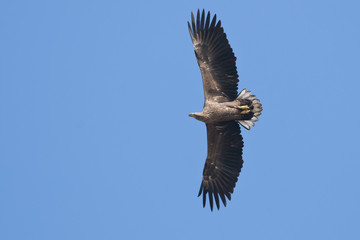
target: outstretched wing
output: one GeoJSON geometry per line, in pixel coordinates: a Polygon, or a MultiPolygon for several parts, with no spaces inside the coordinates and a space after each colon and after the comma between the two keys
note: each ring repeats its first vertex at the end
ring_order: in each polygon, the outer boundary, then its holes
{"type": "Polygon", "coordinates": [[[188,23],[188,27],[195,51],[196,56],[202,75],[205,97],[205,102],[210,101],[222,102],[227,101],[232,101],[236,99],[238,90],[237,86],[238,80],[238,76],[235,62],[236,59],[227,39],[220,21],[216,22],[216,16],[215,14],[210,24],[210,12],[208,12],[205,21],[205,11],[203,10],[200,17],[200,12],[198,9],[197,14],[196,23],[195,21],[193,13],[191,13],[192,23],[188,23]]]}
{"type": "Polygon", "coordinates": [[[206,124],[207,128],[208,153],[203,172],[203,178],[198,196],[203,195],[203,205],[205,208],[206,200],[206,194],[209,194],[210,209],[213,210],[213,196],[217,207],[219,210],[219,196],[225,207],[226,205],[225,195],[230,200],[241,169],[243,164],[242,153],[243,141],[238,123],[234,121],[227,121],[229,122],[224,122],[212,124],[206,124]]]}

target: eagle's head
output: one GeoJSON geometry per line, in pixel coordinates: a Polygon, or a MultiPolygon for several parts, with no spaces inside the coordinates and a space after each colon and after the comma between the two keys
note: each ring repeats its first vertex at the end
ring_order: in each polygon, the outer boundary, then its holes
{"type": "Polygon", "coordinates": [[[194,118],[200,121],[204,121],[205,117],[203,113],[201,112],[197,112],[195,113],[190,113],[189,116],[194,118]]]}

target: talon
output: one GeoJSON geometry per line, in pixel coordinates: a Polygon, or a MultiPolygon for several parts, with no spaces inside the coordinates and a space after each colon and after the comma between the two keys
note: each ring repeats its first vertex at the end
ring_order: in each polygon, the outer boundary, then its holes
{"type": "Polygon", "coordinates": [[[240,113],[242,114],[247,114],[251,111],[249,110],[245,110],[240,113]]]}
{"type": "Polygon", "coordinates": [[[237,108],[244,110],[249,110],[249,106],[248,105],[244,105],[242,106],[238,106],[237,108]]]}

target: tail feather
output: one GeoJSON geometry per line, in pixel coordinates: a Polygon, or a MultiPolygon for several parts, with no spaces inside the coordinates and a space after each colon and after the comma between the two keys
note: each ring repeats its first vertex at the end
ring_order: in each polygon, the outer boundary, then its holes
{"type": "Polygon", "coordinates": [[[262,106],[259,99],[257,99],[255,95],[251,95],[251,91],[247,91],[246,89],[243,89],[240,93],[237,99],[240,102],[242,102],[242,100],[251,101],[251,104],[249,105],[250,113],[252,113],[252,115],[250,119],[244,120],[239,120],[238,122],[244,127],[248,130],[249,130],[251,129],[249,128],[254,126],[254,122],[258,121],[258,116],[261,116],[262,106]]]}

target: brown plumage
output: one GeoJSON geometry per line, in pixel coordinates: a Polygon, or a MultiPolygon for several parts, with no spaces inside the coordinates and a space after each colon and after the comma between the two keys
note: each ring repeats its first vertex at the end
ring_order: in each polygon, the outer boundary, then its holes
{"type": "Polygon", "coordinates": [[[259,100],[250,92],[245,89],[238,95],[238,76],[235,63],[236,59],[227,39],[220,21],[216,22],[216,14],[211,21],[210,12],[208,12],[205,18],[205,11],[203,10],[202,15],[198,9],[196,20],[191,12],[191,25],[188,21],[188,27],[193,44],[197,61],[201,71],[203,81],[205,100],[204,107],[202,112],[189,114],[190,116],[206,123],[207,131],[208,153],[203,172],[203,177],[199,193],[199,197],[203,193],[203,206],[205,207],[207,193],[209,196],[210,207],[213,211],[214,199],[217,208],[220,209],[220,199],[226,207],[226,198],[230,200],[243,164],[242,153],[243,143],[239,123],[247,129],[254,125],[262,111],[262,107],[259,100]]]}

